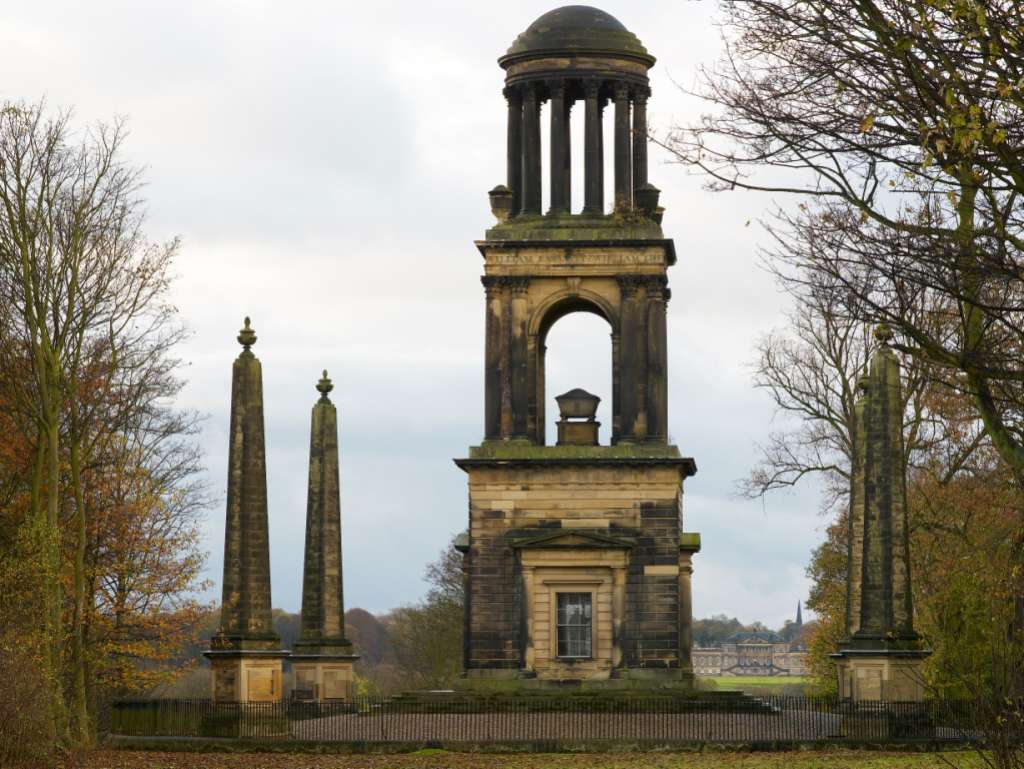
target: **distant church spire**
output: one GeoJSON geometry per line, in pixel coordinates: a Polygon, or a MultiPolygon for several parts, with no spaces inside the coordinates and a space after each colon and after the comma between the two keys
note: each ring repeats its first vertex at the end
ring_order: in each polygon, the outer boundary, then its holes
{"type": "Polygon", "coordinates": [[[796,620],[795,624],[799,627],[803,625],[802,624],[801,601],[798,601],[797,608],[796,616],[796,620]]]}

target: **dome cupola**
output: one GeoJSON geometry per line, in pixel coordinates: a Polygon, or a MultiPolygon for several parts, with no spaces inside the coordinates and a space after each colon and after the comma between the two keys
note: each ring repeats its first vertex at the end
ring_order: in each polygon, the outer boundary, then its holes
{"type": "MultiPolygon", "coordinates": [[[[584,139],[584,199],[580,213],[587,218],[606,217],[604,189],[604,112],[606,105],[614,104],[614,211],[633,210],[653,227],[660,221],[657,189],[648,183],[646,102],[650,92],[648,71],[656,61],[632,32],[610,14],[589,6],[575,5],[557,8],[542,15],[520,34],[498,62],[506,73],[504,93],[508,101],[507,181],[490,192],[492,209],[500,225],[509,222],[539,222],[542,217],[557,222],[574,213],[571,198],[571,143],[570,114],[575,103],[583,101],[584,139]],[[550,136],[549,145],[550,209],[542,213],[541,111],[545,106],[550,112],[550,136]]],[[[635,223],[639,217],[626,217],[635,223]]]]}

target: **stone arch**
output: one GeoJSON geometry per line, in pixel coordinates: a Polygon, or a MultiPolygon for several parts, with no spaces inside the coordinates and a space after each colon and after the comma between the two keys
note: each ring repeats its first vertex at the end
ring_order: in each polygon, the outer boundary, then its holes
{"type": "Polygon", "coordinates": [[[574,312],[589,312],[603,317],[609,324],[613,334],[618,334],[619,317],[618,310],[604,297],[593,291],[581,287],[574,291],[565,288],[548,296],[533,310],[527,332],[532,336],[544,337],[552,325],[563,316],[574,312]]]}
{"type": "Polygon", "coordinates": [[[544,299],[532,312],[528,326],[528,369],[530,381],[529,402],[529,429],[533,440],[538,446],[546,442],[546,408],[547,404],[545,359],[547,334],[558,320],[572,313],[585,312],[599,316],[609,324],[612,343],[611,367],[613,390],[610,394],[613,419],[613,424],[609,426],[614,441],[617,431],[619,366],[618,345],[619,312],[604,296],[579,286],[574,290],[565,289],[554,293],[544,299]]]}

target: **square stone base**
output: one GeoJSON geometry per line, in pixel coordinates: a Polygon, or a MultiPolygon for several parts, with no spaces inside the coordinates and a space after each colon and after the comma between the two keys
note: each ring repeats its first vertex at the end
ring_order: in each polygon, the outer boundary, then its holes
{"type": "Polygon", "coordinates": [[[218,652],[212,651],[205,654],[211,661],[212,677],[211,697],[215,703],[249,702],[274,702],[283,700],[282,673],[282,662],[287,652],[218,652]]]}
{"type": "Polygon", "coordinates": [[[492,695],[517,695],[545,691],[569,693],[576,691],[609,692],[623,691],[655,693],[696,691],[694,675],[690,670],[641,668],[632,669],[621,668],[601,677],[583,677],[558,679],[541,677],[531,671],[499,670],[468,670],[454,684],[454,690],[492,695]]]}
{"type": "Polygon", "coordinates": [[[342,657],[333,658],[329,656],[309,658],[292,656],[291,661],[295,677],[296,697],[318,701],[352,701],[354,694],[354,678],[353,667],[355,656],[350,658],[342,657]]]}
{"type": "Polygon", "coordinates": [[[924,700],[924,690],[922,665],[927,652],[910,653],[888,652],[853,652],[841,650],[838,654],[832,655],[837,664],[840,698],[856,702],[920,702],[924,700]]]}

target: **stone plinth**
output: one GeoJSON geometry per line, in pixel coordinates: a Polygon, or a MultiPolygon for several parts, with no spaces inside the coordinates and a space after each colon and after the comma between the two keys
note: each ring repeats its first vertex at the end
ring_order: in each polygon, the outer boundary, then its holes
{"type": "Polygon", "coordinates": [[[465,546],[468,583],[464,686],[507,689],[579,682],[587,687],[691,687],[690,642],[690,590],[691,556],[699,547],[699,538],[680,532],[682,481],[696,470],[693,462],[672,446],[542,447],[505,444],[479,447],[457,463],[469,475],[470,527],[465,546]],[[585,596],[590,609],[590,654],[573,658],[559,649],[558,595],[585,596]]]}
{"type": "Polygon", "coordinates": [[[923,700],[925,695],[921,665],[930,652],[923,650],[913,650],[901,651],[893,649],[874,651],[860,651],[852,649],[844,649],[837,660],[840,698],[857,701],[918,702],[923,700]]]}
{"type": "Polygon", "coordinates": [[[353,666],[359,655],[342,655],[335,653],[323,655],[309,655],[297,652],[291,655],[290,660],[295,677],[295,698],[319,701],[351,701],[354,696],[354,679],[353,666]]]}
{"type": "Polygon", "coordinates": [[[289,654],[284,651],[220,651],[211,650],[204,653],[211,662],[212,674],[212,699],[216,702],[272,702],[282,699],[282,679],[283,661],[289,654]]]}

